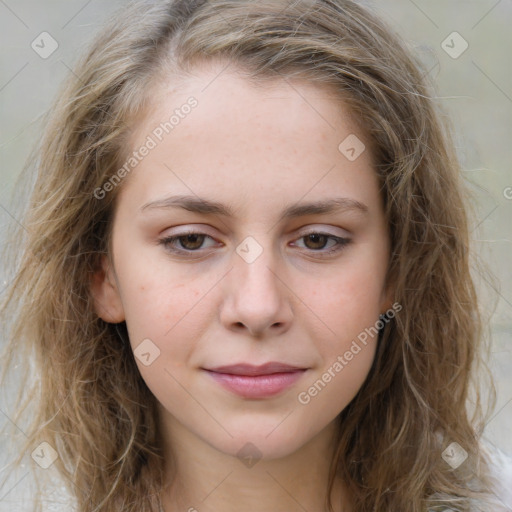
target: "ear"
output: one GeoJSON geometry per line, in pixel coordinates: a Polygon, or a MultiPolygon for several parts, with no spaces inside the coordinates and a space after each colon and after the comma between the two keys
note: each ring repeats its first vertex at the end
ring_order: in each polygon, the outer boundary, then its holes
{"type": "Polygon", "coordinates": [[[384,288],[382,293],[381,306],[381,314],[383,314],[387,311],[391,309],[394,303],[394,296],[395,288],[392,282],[388,282],[384,288]]]}
{"type": "Polygon", "coordinates": [[[102,254],[100,268],[95,271],[91,280],[91,293],[93,298],[95,310],[99,317],[105,321],[111,323],[119,323],[125,320],[124,310],[114,274],[113,269],[107,256],[102,254]]]}

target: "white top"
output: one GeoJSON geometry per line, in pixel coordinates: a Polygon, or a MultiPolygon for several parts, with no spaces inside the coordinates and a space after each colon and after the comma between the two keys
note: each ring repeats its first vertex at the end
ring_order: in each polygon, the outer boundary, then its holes
{"type": "Polygon", "coordinates": [[[507,512],[512,512],[512,456],[506,455],[501,451],[495,448],[489,450],[492,458],[495,463],[493,466],[495,481],[496,479],[496,493],[495,491],[497,506],[503,507],[503,510],[507,512]]]}

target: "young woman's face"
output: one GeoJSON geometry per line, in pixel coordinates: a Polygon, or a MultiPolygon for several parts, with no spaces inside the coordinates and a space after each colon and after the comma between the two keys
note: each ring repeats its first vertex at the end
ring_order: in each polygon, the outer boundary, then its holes
{"type": "Polygon", "coordinates": [[[347,111],[326,87],[284,79],[256,87],[232,70],[213,67],[197,69],[194,77],[178,88],[169,87],[153,98],[152,113],[138,126],[131,142],[139,163],[122,182],[114,220],[112,244],[113,268],[95,289],[98,312],[109,322],[125,321],[140,373],[158,402],[167,432],[184,432],[222,452],[235,455],[251,451],[269,459],[290,454],[326,430],[356,394],[368,374],[375,352],[377,336],[362,336],[392,304],[384,284],[389,255],[388,235],[377,181],[364,137],[351,121],[347,111]]]}

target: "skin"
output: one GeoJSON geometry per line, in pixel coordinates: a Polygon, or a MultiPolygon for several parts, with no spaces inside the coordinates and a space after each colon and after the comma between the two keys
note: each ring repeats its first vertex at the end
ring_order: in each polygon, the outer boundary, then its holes
{"type": "MultiPolygon", "coordinates": [[[[170,485],[162,496],[165,511],[323,511],[329,463],[333,449],[334,421],[359,390],[368,373],[375,353],[376,336],[305,406],[297,400],[350,347],[353,340],[392,305],[391,293],[384,283],[389,256],[389,235],[368,143],[345,107],[326,85],[279,79],[254,87],[234,66],[205,65],[195,69],[192,76],[173,89],[171,79],[154,93],[150,111],[138,125],[131,140],[132,148],[139,148],[153,130],[192,95],[199,103],[142,161],[122,183],[113,222],[111,262],[106,257],[92,284],[97,313],[108,322],[126,321],[133,350],[148,338],[161,353],[148,367],[136,358],[139,372],[158,401],[170,485]],[[292,387],[275,396],[262,399],[245,399],[221,387],[201,368],[244,362],[256,365],[275,360],[308,369],[292,387]],[[366,205],[366,213],[354,209],[324,214],[315,214],[279,221],[280,212],[289,205],[334,197],[350,198],[366,205]],[[231,206],[234,217],[192,212],[177,208],[141,207],[173,195],[194,195],[231,206]],[[349,134],[355,134],[368,148],[354,161],[349,161],[337,148],[349,134]],[[166,237],[185,233],[189,227],[208,236],[202,239],[174,241],[173,246],[189,253],[175,256],[160,241],[166,237]],[[235,251],[248,235],[255,239],[263,252],[250,264],[235,251]],[[304,237],[310,231],[351,239],[339,251],[321,258],[335,243],[335,239],[304,237]],[[257,463],[249,467],[236,454],[248,442],[257,463]]],[[[337,481],[333,491],[337,510],[350,510],[350,498],[342,482],[337,481]]]]}

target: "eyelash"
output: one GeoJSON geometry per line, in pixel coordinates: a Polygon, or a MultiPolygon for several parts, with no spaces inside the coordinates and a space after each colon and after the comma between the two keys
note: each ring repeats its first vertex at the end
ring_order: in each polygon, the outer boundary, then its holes
{"type": "MultiPolygon", "coordinates": [[[[335,240],[336,244],[331,248],[327,250],[320,249],[318,250],[309,249],[309,251],[320,257],[326,257],[339,252],[351,243],[351,239],[335,236],[331,234],[317,231],[312,231],[302,235],[297,240],[305,238],[311,235],[320,235],[335,240]]],[[[170,245],[175,242],[190,235],[198,235],[213,239],[212,237],[204,233],[193,231],[189,231],[179,234],[170,236],[160,240],[159,244],[163,245],[169,252],[179,255],[188,255],[199,252],[200,250],[196,250],[178,249],[170,245]]]]}

